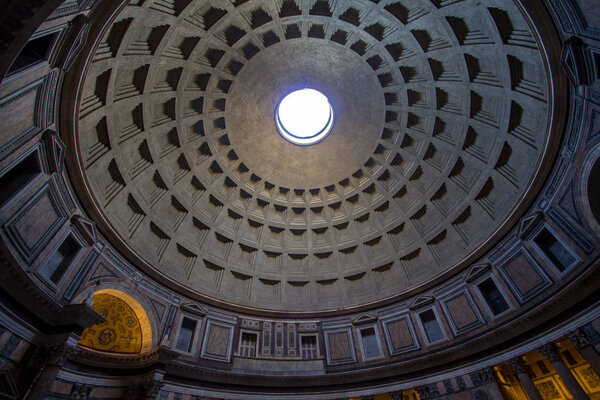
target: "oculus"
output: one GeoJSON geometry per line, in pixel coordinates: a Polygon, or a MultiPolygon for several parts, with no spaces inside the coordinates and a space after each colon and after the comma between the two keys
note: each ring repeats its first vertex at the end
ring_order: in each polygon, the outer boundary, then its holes
{"type": "Polygon", "coordinates": [[[305,89],[297,90],[286,95],[279,103],[276,109],[275,118],[277,128],[279,132],[284,138],[292,143],[304,146],[314,144],[324,139],[331,131],[334,119],[332,108],[327,97],[317,90],[306,88],[305,89]]]}

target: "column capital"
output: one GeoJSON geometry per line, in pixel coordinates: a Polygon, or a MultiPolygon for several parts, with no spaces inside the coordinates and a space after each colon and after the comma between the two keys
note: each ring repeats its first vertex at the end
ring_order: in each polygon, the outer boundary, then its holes
{"type": "Polygon", "coordinates": [[[538,353],[539,352],[552,363],[557,362],[562,362],[557,346],[554,343],[550,342],[537,348],[538,353]]]}
{"type": "Polygon", "coordinates": [[[79,383],[75,383],[72,388],[71,390],[70,399],[73,400],[88,400],[91,392],[93,388],[93,386],[85,384],[79,383]]]}
{"type": "Polygon", "coordinates": [[[501,364],[496,367],[499,371],[503,377],[509,384],[513,384],[517,382],[518,380],[516,372],[507,364],[501,364]]]}
{"type": "Polygon", "coordinates": [[[532,372],[530,368],[520,356],[518,356],[511,359],[505,361],[505,364],[509,366],[514,372],[514,373],[518,375],[521,374],[525,374],[531,377],[533,376],[532,372]]]}
{"type": "Polygon", "coordinates": [[[494,372],[492,367],[487,367],[469,374],[474,386],[479,386],[485,384],[494,383],[496,382],[494,372]]]}
{"type": "Polygon", "coordinates": [[[402,400],[402,391],[394,391],[390,393],[392,400],[402,400]]]}
{"type": "Polygon", "coordinates": [[[534,376],[529,366],[525,362],[523,358],[518,356],[508,360],[504,362],[507,366],[512,369],[517,376],[517,380],[521,383],[530,400],[543,400],[539,392],[532,380],[534,376]]]}
{"type": "Polygon", "coordinates": [[[592,344],[600,341],[600,332],[598,332],[592,324],[593,323],[589,323],[587,324],[582,326],[580,329],[585,335],[589,341],[592,344]]]}
{"type": "Polygon", "coordinates": [[[416,387],[415,390],[416,390],[418,395],[421,400],[428,400],[432,399],[437,396],[439,396],[439,391],[437,387],[437,384],[433,383],[433,384],[424,385],[416,387]]]}
{"type": "Polygon", "coordinates": [[[590,344],[590,341],[587,336],[583,330],[583,329],[580,328],[568,333],[568,339],[574,344],[577,349],[580,349],[590,344]]]}
{"type": "Polygon", "coordinates": [[[79,352],[79,349],[75,346],[69,343],[58,343],[54,344],[46,345],[45,352],[46,358],[48,363],[62,367],[74,356],[79,352]]]}
{"type": "Polygon", "coordinates": [[[145,382],[144,387],[144,391],[146,398],[156,398],[159,394],[161,390],[161,389],[164,385],[164,382],[160,379],[153,377],[152,377],[145,382]]]}
{"type": "Polygon", "coordinates": [[[416,391],[418,395],[420,400],[427,400],[431,399],[431,395],[429,389],[427,385],[422,385],[424,386],[419,386],[415,388],[415,392],[416,391]]]}
{"type": "Polygon", "coordinates": [[[455,391],[451,380],[449,379],[447,379],[443,381],[444,389],[446,393],[452,393],[455,391]]]}

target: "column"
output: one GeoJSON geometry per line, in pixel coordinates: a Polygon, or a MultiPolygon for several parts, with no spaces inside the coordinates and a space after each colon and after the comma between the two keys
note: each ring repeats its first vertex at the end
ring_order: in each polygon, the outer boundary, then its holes
{"type": "Polygon", "coordinates": [[[528,367],[519,356],[505,362],[513,371],[517,377],[525,391],[530,400],[543,400],[531,378],[531,373],[528,367]]]}
{"type": "Polygon", "coordinates": [[[554,343],[549,343],[537,349],[541,354],[549,360],[556,370],[564,384],[575,400],[590,400],[588,396],[568,368],[561,358],[558,349],[554,343]]]}
{"type": "Polygon", "coordinates": [[[42,400],[47,398],[47,394],[52,384],[55,380],[57,375],[60,370],[60,366],[48,364],[43,367],[43,368],[38,375],[33,386],[27,394],[25,398],[28,400],[42,400]]]}
{"type": "Polygon", "coordinates": [[[495,374],[492,367],[488,367],[469,374],[474,386],[478,386],[485,385],[490,392],[493,399],[504,399],[502,393],[499,388],[495,378],[495,374]]]}
{"type": "Polygon", "coordinates": [[[600,377],[600,356],[593,346],[591,346],[591,341],[595,338],[588,336],[591,332],[587,329],[580,328],[568,334],[568,337],[575,346],[579,352],[583,357],[591,366],[595,373],[600,377]]]}
{"type": "Polygon", "coordinates": [[[164,385],[164,381],[163,380],[164,376],[164,372],[160,371],[155,371],[152,376],[148,379],[144,385],[144,400],[155,400],[159,399],[159,397],[161,390],[164,385]]]}
{"type": "Polygon", "coordinates": [[[164,368],[168,363],[178,357],[179,353],[166,347],[160,346],[158,353],[158,360],[157,365],[152,373],[148,375],[146,380],[142,386],[142,398],[145,400],[165,400],[168,398],[169,392],[161,388],[165,385],[164,379],[165,373],[164,368]]]}
{"type": "Polygon", "coordinates": [[[23,399],[32,400],[42,400],[47,398],[47,394],[55,380],[60,370],[69,359],[77,353],[76,342],[77,338],[69,337],[65,343],[56,344],[50,345],[45,348],[45,353],[46,359],[45,363],[36,377],[29,390],[25,395],[23,399]]]}

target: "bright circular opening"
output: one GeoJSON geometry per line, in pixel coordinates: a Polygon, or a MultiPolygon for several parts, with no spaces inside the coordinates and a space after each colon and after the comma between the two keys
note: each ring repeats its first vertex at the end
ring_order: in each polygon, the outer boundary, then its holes
{"type": "Polygon", "coordinates": [[[276,111],[276,125],[281,135],[290,142],[300,145],[308,145],[313,144],[321,140],[330,133],[333,123],[333,112],[328,100],[322,93],[313,89],[307,88],[292,92],[285,96],[280,102],[276,111]]]}

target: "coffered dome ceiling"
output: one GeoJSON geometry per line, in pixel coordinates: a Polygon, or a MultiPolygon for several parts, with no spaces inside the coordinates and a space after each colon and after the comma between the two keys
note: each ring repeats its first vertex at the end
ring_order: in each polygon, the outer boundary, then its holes
{"type": "Polygon", "coordinates": [[[143,1],[132,1],[116,17],[96,47],[80,96],[78,131],[79,167],[97,213],[105,218],[99,227],[137,263],[183,289],[223,302],[278,311],[318,311],[347,308],[404,294],[471,262],[498,239],[522,212],[546,158],[551,124],[552,99],[543,48],[516,5],[510,0],[328,0],[179,0],[143,1]],[[290,143],[278,134],[274,120],[275,107],[285,94],[303,87],[315,88],[328,96],[336,117],[331,135],[321,142],[304,148],[290,143]]]}

